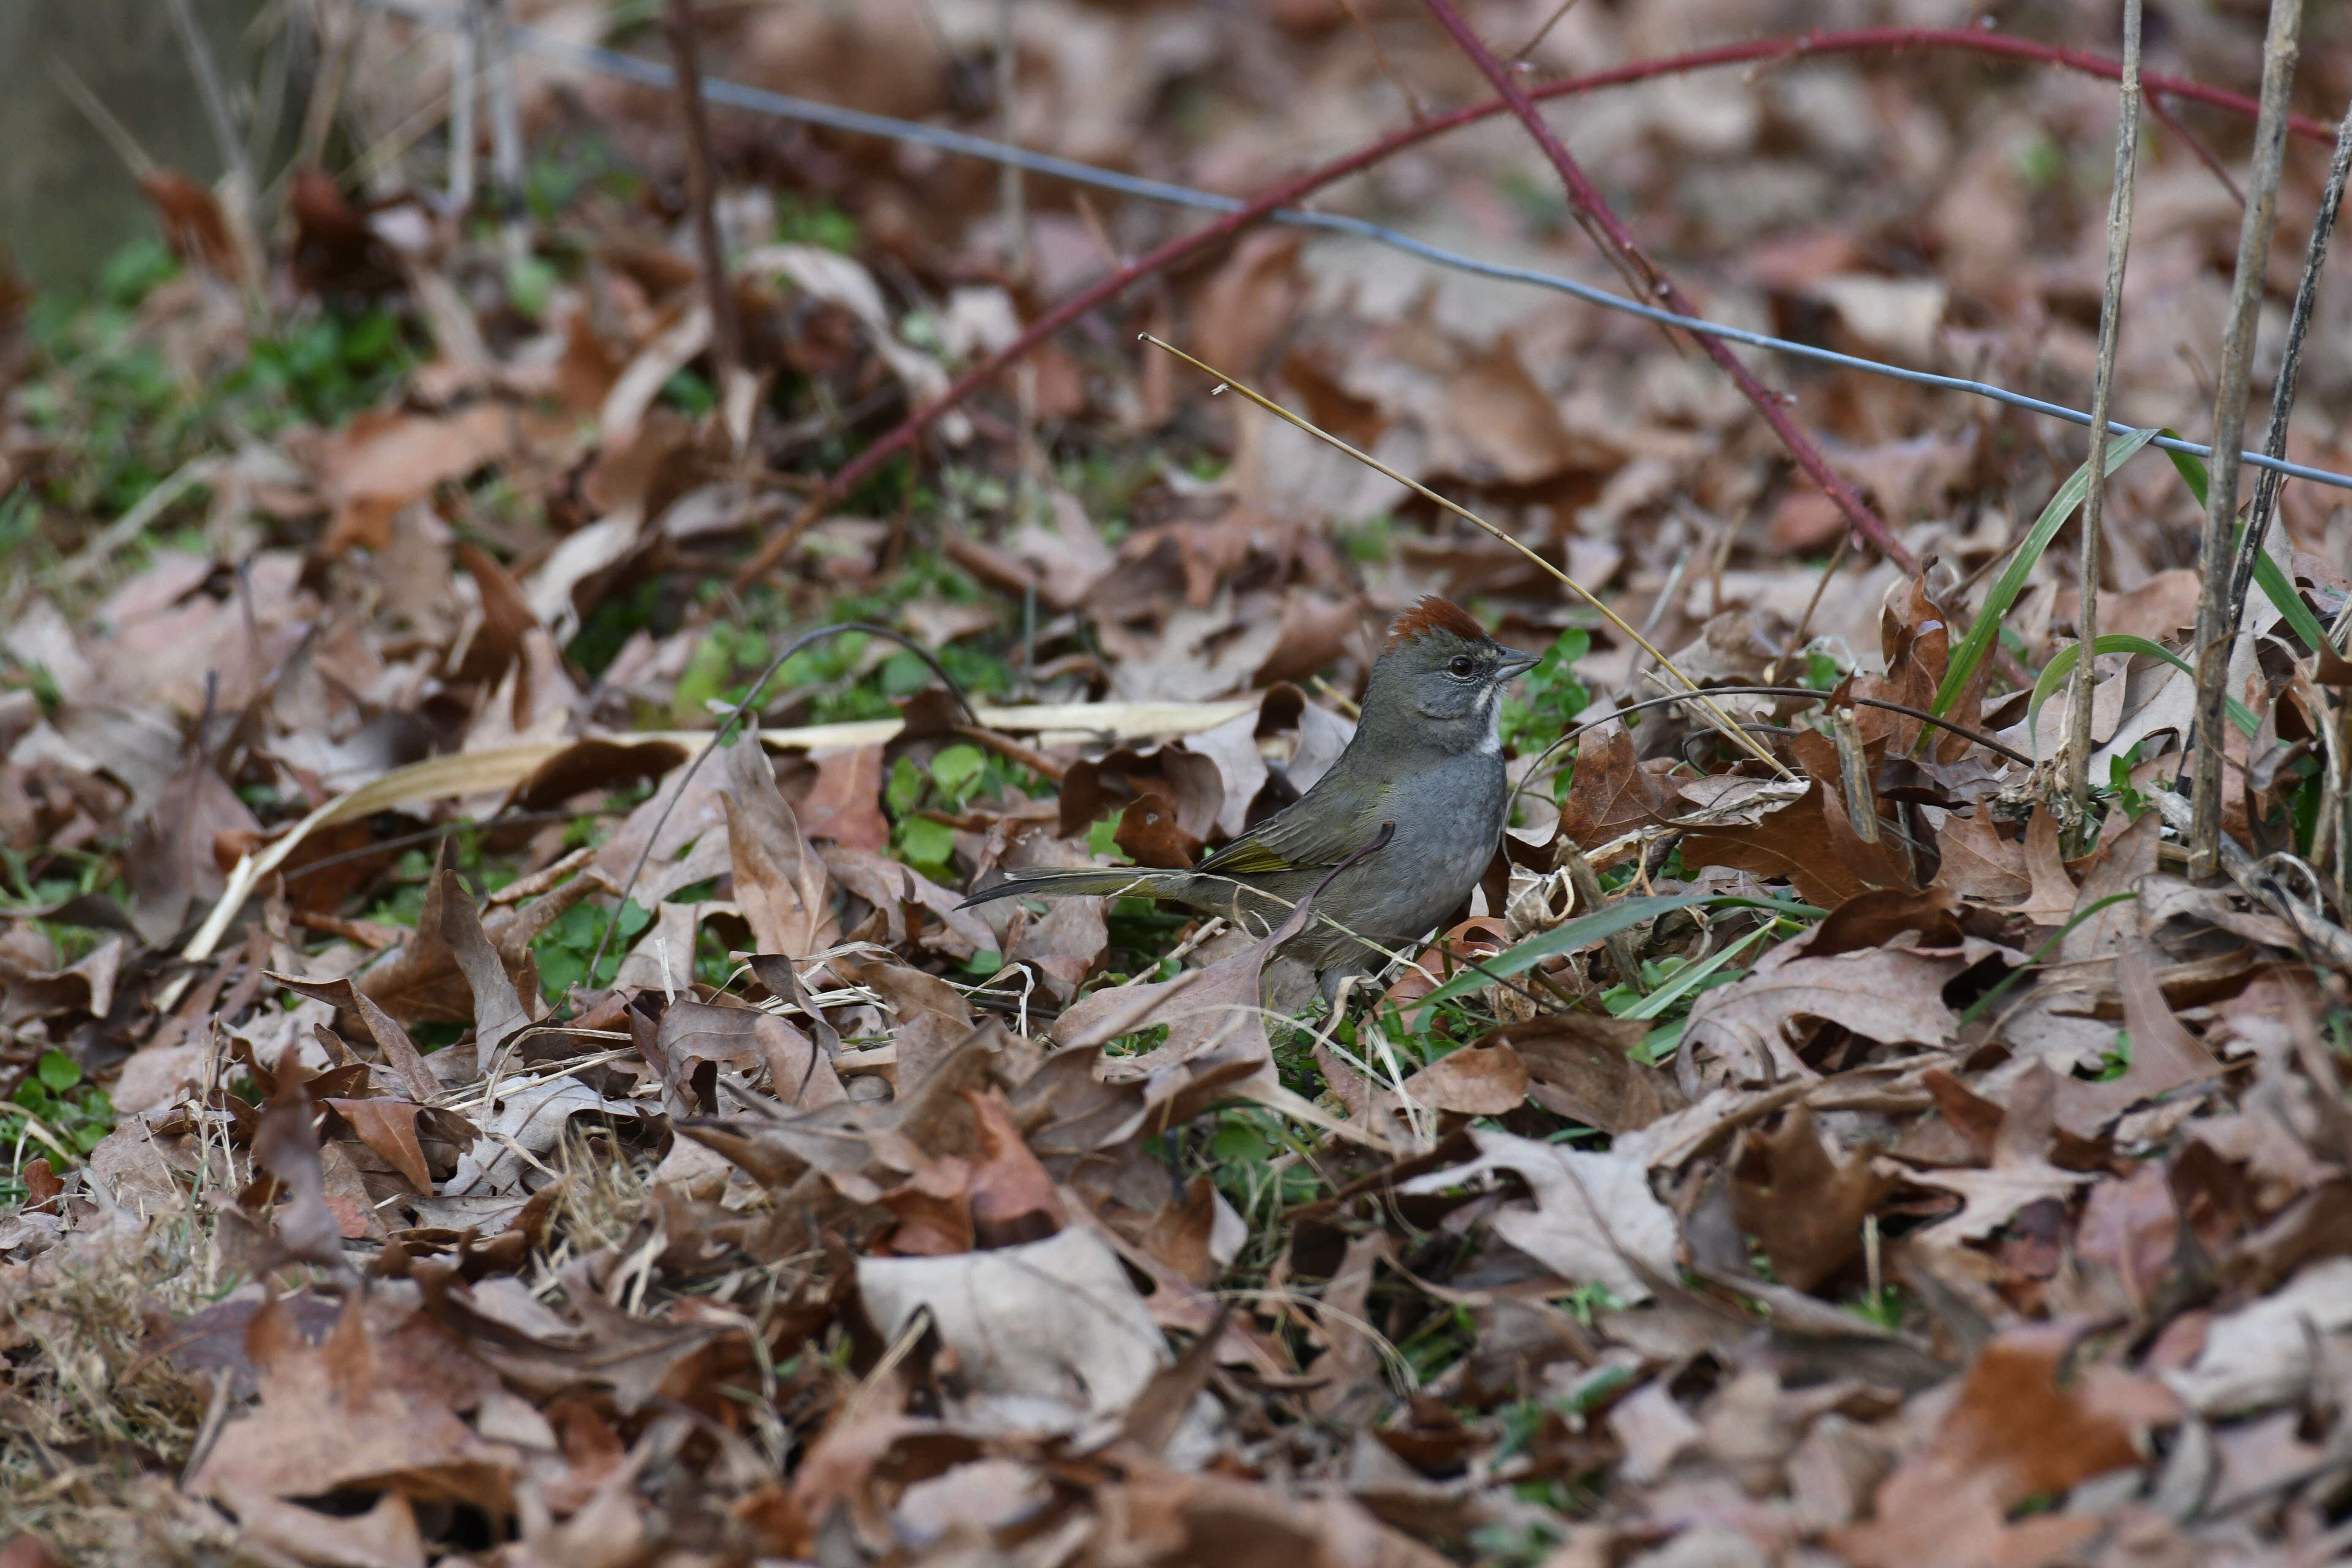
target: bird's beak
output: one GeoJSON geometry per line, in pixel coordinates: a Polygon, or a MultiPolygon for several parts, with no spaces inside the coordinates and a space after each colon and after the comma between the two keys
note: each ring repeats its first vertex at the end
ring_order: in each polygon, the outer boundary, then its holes
{"type": "Polygon", "coordinates": [[[1540,662],[1541,656],[1529,654],[1517,650],[1506,648],[1502,650],[1503,658],[1497,668],[1496,676],[1497,681],[1507,681],[1525,673],[1540,662]]]}

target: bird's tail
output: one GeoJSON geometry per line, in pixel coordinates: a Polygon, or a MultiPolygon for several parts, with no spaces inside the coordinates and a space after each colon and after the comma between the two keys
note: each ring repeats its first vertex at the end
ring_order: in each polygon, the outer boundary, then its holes
{"type": "Polygon", "coordinates": [[[968,897],[961,907],[966,908],[1004,898],[1034,896],[1050,897],[1093,894],[1106,896],[1181,897],[1192,879],[1191,872],[1133,867],[1012,870],[1003,879],[968,897]]]}

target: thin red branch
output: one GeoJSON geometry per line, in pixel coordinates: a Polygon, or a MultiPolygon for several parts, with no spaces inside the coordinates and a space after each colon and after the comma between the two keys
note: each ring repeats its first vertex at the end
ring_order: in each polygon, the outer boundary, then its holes
{"type": "MultiPolygon", "coordinates": [[[[1069,296],[1036,320],[1005,348],[991,355],[827,479],[734,578],[739,591],[761,576],[785,556],[811,525],[895,455],[909,447],[936,420],[1064,327],[1121,294],[1135,282],[1212,248],[1278,210],[1421,142],[1506,111],[1497,99],[1447,112],[1401,128],[1362,149],[1283,183],[1212,224],[1170,241],[1069,296]]],[[[1542,101],[1685,72],[1789,58],[1944,48],[2053,66],[2109,79],[2120,79],[2120,63],[2083,50],[1971,29],[1874,28],[1827,31],[1764,39],[1635,62],[1536,87],[1528,96],[1542,101]]],[[[2258,107],[2251,98],[2183,79],[2150,72],[2143,74],[2144,89],[2251,116],[2258,107]]],[[[2300,114],[2290,121],[2293,133],[2324,144],[2332,142],[2331,129],[2300,114]]]]}
{"type": "MultiPolygon", "coordinates": [[[[1622,273],[1647,281],[1647,292],[1677,315],[1698,316],[1697,307],[1642,250],[1508,68],[1486,45],[1449,0],[1423,0],[1424,7],[1487,79],[1553,165],[1581,223],[1622,273]]],[[[1853,534],[1910,574],[1917,571],[1917,562],[1829,463],[1814,440],[1790,419],[1781,397],[1763,384],[1722,340],[1710,336],[1699,339],[1701,348],[1722,367],[1785,446],[1795,461],[1837,506],[1853,534]]]]}

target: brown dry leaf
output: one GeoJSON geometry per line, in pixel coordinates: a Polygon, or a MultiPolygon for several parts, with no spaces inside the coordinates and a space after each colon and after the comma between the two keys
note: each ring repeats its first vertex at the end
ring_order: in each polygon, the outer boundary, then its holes
{"type": "Polygon", "coordinates": [[[2095,1137],[2133,1104],[2188,1085],[2218,1077],[2226,1069],[2179,1022],[2142,952],[2127,947],[2116,957],[2116,980],[2122,994],[2125,1026],[2130,1036],[2129,1066],[2120,1077],[2102,1083],[2067,1078],[2057,1084],[2056,1119],[2066,1130],[2085,1137],[2095,1137]]]}
{"type": "Polygon", "coordinates": [[[1888,1044],[1943,1045],[1957,1028],[1957,1016],[1940,997],[1941,988],[1968,967],[1958,954],[1896,949],[1874,949],[1823,957],[1807,956],[1793,943],[1773,949],[1738,981],[1704,992],[1693,1007],[1683,1038],[1686,1052],[1709,1051],[1735,1075],[1769,1081],[1785,1075],[1810,1076],[1792,1048],[1789,1026],[1801,1019],[1821,1019],[1841,1025],[1864,1037],[1888,1044]]]}
{"type": "MultiPolygon", "coordinates": [[[[840,886],[884,912],[891,946],[908,941],[908,905],[937,918],[923,927],[921,938],[924,946],[959,960],[996,948],[996,935],[977,912],[961,908],[962,897],[882,854],[843,845],[831,845],[818,850],[827,869],[840,886]]],[[[1060,904],[1087,904],[1090,900],[1060,900],[1060,904]]]]}
{"type": "Polygon", "coordinates": [[[1501,1116],[1516,1109],[1528,1098],[1531,1075],[1509,1044],[1491,1037],[1454,1051],[1409,1078],[1402,1086],[1405,1093],[1418,1102],[1447,1112],[1480,1116],[1501,1116]]]}
{"type": "Polygon", "coordinates": [[[340,1114],[364,1145],[395,1167],[419,1194],[429,1195],[435,1189],[415,1130],[417,1116],[423,1107],[410,1100],[384,1098],[354,1099],[331,1098],[321,1101],[340,1114]]]}
{"type": "Polygon", "coordinates": [[[1102,962],[1109,942],[1105,912],[1108,900],[1092,897],[1069,897],[1054,900],[1044,916],[1024,920],[1004,959],[1011,963],[1034,965],[1045,989],[1056,1003],[1066,1005],[1102,962]]]}
{"type": "MultiPolygon", "coordinates": [[[[783,1017],[759,1009],[679,999],[664,1009],[657,1028],[655,1056],[663,1079],[665,1109],[674,1115],[693,1114],[695,1099],[701,1093],[716,1094],[715,1086],[697,1083],[698,1072],[706,1065],[770,1069],[772,1092],[785,1104],[811,1110],[848,1098],[832,1063],[806,1035],[783,1017]]],[[[707,1115],[719,1108],[715,1102],[698,1108],[707,1115]]]]}
{"type": "Polygon", "coordinates": [[[347,1487],[394,1491],[416,1501],[458,1502],[502,1514],[511,1508],[511,1486],[522,1460],[515,1449],[478,1437],[452,1405],[489,1374],[453,1339],[419,1319],[390,1342],[377,1337],[355,1292],[325,1342],[316,1347],[300,1340],[282,1305],[273,1301],[256,1313],[247,1331],[247,1350],[259,1373],[260,1403],[252,1412],[229,1422],[188,1481],[189,1491],[235,1505],[243,1497],[287,1499],[317,1496],[347,1487]]]}
{"type": "Polygon", "coordinates": [[[335,511],[321,550],[332,556],[358,544],[381,552],[389,542],[392,515],[444,482],[462,479],[515,452],[519,437],[515,412],[497,403],[481,403],[448,417],[383,409],[362,412],[345,428],[318,441],[310,458],[320,489],[335,511]]]}
{"type": "Polygon", "coordinates": [[[1056,1185],[1024,1140],[1001,1091],[992,1089],[985,1093],[966,1089],[979,1132],[982,1156],[972,1168],[969,1191],[974,1241],[981,1248],[1000,1247],[1042,1239],[1064,1227],[1066,1217],[1056,1185]]]}
{"type": "Polygon", "coordinates": [[[1217,369],[1237,375],[1254,376],[1305,297],[1297,266],[1301,237],[1295,232],[1269,229],[1253,233],[1243,237],[1217,270],[1198,289],[1192,302],[1194,354],[1217,369]]]}
{"type": "Polygon", "coordinates": [[[1908,867],[1892,836],[1883,834],[1875,843],[1862,840],[1848,819],[1833,743],[1817,732],[1804,731],[1789,743],[1811,781],[1806,794],[1752,826],[1731,825],[1688,835],[1681,841],[1684,864],[1693,867],[1721,866],[1789,881],[1806,900],[1830,908],[1873,889],[1909,889],[1913,885],[1908,867]]]}
{"type": "Polygon", "coordinates": [[[241,1541],[303,1563],[332,1564],[337,1568],[425,1568],[426,1555],[410,1500],[397,1492],[385,1492],[365,1514],[334,1514],[258,1494],[240,1494],[235,1499],[241,1541]]]}
{"type": "Polygon", "coordinates": [[[762,952],[806,957],[839,943],[841,932],[828,898],[828,875],[824,863],[803,835],[794,814],[777,789],[772,766],[756,741],[730,747],[724,759],[729,786],[721,800],[735,883],[735,899],[762,952]]]}
{"type": "Polygon", "coordinates": [[[2081,920],[2067,932],[2057,955],[2061,962],[2078,963],[2112,952],[2127,941],[2137,941],[2142,925],[2141,910],[2129,899],[2093,912],[2093,906],[2111,898],[2137,892],[2141,880],[2156,872],[2163,824],[2160,815],[2151,809],[2128,824],[2119,824],[2112,816],[2101,834],[2099,847],[2085,869],[2069,921],[2081,920]]]}
{"type": "Polygon", "coordinates": [[[518,986],[483,930],[478,910],[451,866],[438,868],[428,885],[415,936],[353,977],[357,989],[393,1018],[405,1022],[425,1019],[470,1023],[475,1026],[481,1058],[530,1022],[518,986]]]}
{"type": "Polygon", "coordinates": [[[2054,1129],[2053,1103],[2062,1085],[2046,1065],[2037,1059],[2015,1080],[1993,1144],[1990,1168],[1911,1172],[1912,1182],[1959,1194],[1967,1201],[1962,1211],[1922,1233],[1923,1238],[1946,1246],[1980,1239],[2008,1222],[2027,1205],[2046,1199],[2065,1200],[2090,1177],[2085,1173],[2063,1170],[2050,1163],[2045,1155],[2054,1129]]]}
{"type": "Polygon", "coordinates": [[[828,840],[845,848],[881,854],[888,848],[889,825],[879,805],[885,772],[883,749],[879,744],[811,752],[817,778],[810,792],[797,803],[796,815],[803,832],[812,840],[828,840]]]}
{"type": "Polygon", "coordinates": [[[1191,1473],[1160,1465],[1128,1465],[1121,1479],[1098,1491],[1101,1525],[1090,1545],[1102,1561],[1138,1564],[1144,1568],[1195,1568],[1213,1562],[1221,1568],[1441,1568],[1449,1560],[1402,1531],[1380,1521],[1360,1503],[1340,1492],[1307,1497],[1211,1470],[1191,1473]]]}
{"type": "Polygon", "coordinates": [[[1529,1096],[1552,1112],[1613,1134],[1643,1127],[1683,1101],[1670,1077],[1633,1059],[1630,1053],[1643,1043],[1651,1026],[1644,1022],[1583,1014],[1548,1014],[1496,1030],[1495,1037],[1511,1046],[1529,1075],[1529,1096]]]}
{"type": "Polygon", "coordinates": [[[215,856],[215,839],[248,842],[260,832],[260,823],[205,757],[193,758],[162,790],[151,812],[133,825],[124,867],[133,895],[132,919],[141,935],[151,943],[162,945],[179,932],[193,909],[218,899],[226,885],[226,873],[215,856]]]}
{"type": "Polygon", "coordinates": [[[2352,1327],[2352,1258],[2338,1257],[2309,1263],[2283,1288],[2214,1318],[2190,1363],[2167,1379],[2190,1407],[2211,1415],[2258,1409],[2302,1398],[2315,1373],[2314,1353],[2352,1327]]]}
{"type": "Polygon", "coordinates": [[[1732,1185],[1732,1215],[1742,1231],[1759,1238],[1778,1280],[1798,1290],[1812,1291],[1861,1252],[1863,1219],[1896,1184],[1876,1170],[1867,1149],[1842,1159],[1828,1150],[1809,1110],[1801,1103],[1770,1133],[1750,1132],[1732,1185]]]}
{"type": "Polygon", "coordinates": [[[2033,879],[2028,874],[2023,847],[2002,837],[1980,806],[1972,816],[1949,815],[1936,837],[1940,861],[1935,885],[1948,889],[1956,896],[2003,910],[2021,905],[2034,889],[2033,879]]]}
{"type": "Polygon", "coordinates": [[[1567,472],[1610,473],[1622,465],[1625,455],[1608,443],[1571,431],[1550,395],[1538,385],[1522,360],[1512,334],[1504,331],[1465,359],[1463,368],[1447,384],[1447,405],[1455,437],[1504,484],[1533,484],[1567,472]]]}
{"type": "Polygon", "coordinates": [[[0,1025],[14,1026],[33,1019],[81,1011],[104,1018],[111,1010],[113,994],[128,946],[121,937],[110,937],[72,964],[62,968],[49,967],[55,957],[54,946],[42,940],[32,955],[11,944],[0,947],[0,1025]],[[30,966],[20,960],[23,955],[35,958],[30,966]]]}
{"type": "Polygon", "coordinates": [[[1468,1163],[1416,1177],[1398,1186],[1402,1194],[1442,1191],[1498,1170],[1520,1175],[1533,1194],[1533,1204],[1507,1204],[1492,1218],[1494,1233],[1567,1279],[1601,1283],[1629,1304],[1649,1300],[1653,1279],[1673,1279],[1679,1232],[1675,1215],[1650,1191],[1647,1142],[1640,1131],[1622,1135],[1605,1152],[1527,1140],[1495,1129],[1474,1127],[1469,1131],[1481,1155],[1468,1163]]]}
{"type": "Polygon", "coordinates": [[[2109,635],[2131,635],[2164,644],[2195,625],[2201,582],[2198,572],[2185,567],[2156,573],[2136,589],[2121,594],[2101,594],[2097,609],[2098,631],[2103,637],[2109,635]]]}
{"type": "Polygon", "coordinates": [[[319,981],[267,971],[263,977],[269,983],[302,995],[329,1004],[359,1017],[376,1044],[384,1061],[417,1102],[429,1101],[442,1090],[441,1083],[402,1026],[348,977],[332,981],[319,981]]]}
{"type": "Polygon", "coordinates": [[[1559,834],[1591,856],[1624,836],[1658,826],[1669,814],[1672,804],[1670,786],[1642,765],[1630,733],[1621,723],[1581,741],[1570,793],[1560,810],[1559,834]]]}
{"type": "Polygon", "coordinates": [[[1356,1136],[1374,1136],[1334,1120],[1282,1087],[1274,1068],[1264,994],[1265,966],[1279,948],[1303,929],[1312,915],[1312,897],[1300,900],[1288,918],[1271,933],[1200,969],[1185,971],[1171,980],[1105,988],[1082,999],[1055,1019],[1051,1035],[1067,1050],[1100,1047],[1122,1036],[1164,1023],[1168,1032],[1161,1045],[1138,1057],[1099,1058],[1092,1070],[1108,1084],[1143,1083],[1147,1106],[1173,1121],[1193,1115],[1213,1095],[1240,1095],[1279,1107],[1304,1121],[1356,1136]]]}
{"type": "Polygon", "coordinates": [[[2030,1497],[2062,1497],[2087,1478],[2144,1464],[2147,1428],[2177,1418],[2178,1402],[2159,1385],[2103,1364],[2092,1366],[2062,1385],[2058,1376],[2069,1349],[2070,1330],[2034,1324],[2008,1331],[1984,1349],[1962,1384],[1958,1400],[1922,1449],[1906,1460],[1876,1490],[1874,1519],[1831,1534],[1827,1544],[1858,1568],[2038,1568],[2095,1535],[2102,1526],[2095,1515],[2043,1514],[2010,1523],[2007,1511],[2030,1497]]]}
{"type": "Polygon", "coordinates": [[[275,1215],[274,1243],[268,1251],[269,1266],[297,1261],[312,1263],[341,1275],[350,1268],[343,1256],[341,1226],[328,1200],[311,1096],[297,1070],[283,1075],[253,1137],[254,1156],[289,1197],[275,1215]]]}
{"type": "Polygon", "coordinates": [[[186,175],[167,168],[153,168],[137,176],[140,189],[153,206],[168,244],[183,260],[203,268],[216,277],[231,283],[242,281],[247,272],[242,250],[236,241],[221,201],[212,190],[186,175]]]}
{"type": "Polygon", "coordinates": [[[2067,872],[2060,854],[2058,826],[2053,814],[2037,811],[2029,823],[2023,842],[2024,868],[2032,884],[2030,895],[2021,901],[2006,907],[2037,923],[2051,926],[2060,925],[2070,917],[2079,899],[2078,889],[2067,872]]]}

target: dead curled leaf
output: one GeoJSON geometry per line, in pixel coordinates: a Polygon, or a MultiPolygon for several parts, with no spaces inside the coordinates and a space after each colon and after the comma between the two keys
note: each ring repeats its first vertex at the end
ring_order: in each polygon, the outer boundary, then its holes
{"type": "Polygon", "coordinates": [[[1477,1160],[1400,1184],[1405,1194],[1444,1190],[1495,1172],[1509,1172],[1526,1182],[1533,1195],[1533,1205],[1507,1204],[1493,1218],[1496,1234],[1568,1279],[1601,1284],[1622,1301],[1637,1302],[1650,1299],[1653,1280],[1673,1278],[1678,1230],[1673,1213],[1653,1194],[1649,1184],[1648,1145],[1640,1131],[1620,1136],[1605,1152],[1528,1141],[1494,1129],[1474,1128],[1470,1134],[1480,1152],[1477,1160]]]}
{"type": "Polygon", "coordinates": [[[1706,1053],[1740,1079],[1769,1082],[1788,1075],[1809,1077],[1811,1071],[1793,1050],[1790,1029],[1798,1020],[1811,1019],[1838,1024],[1862,1037],[1885,1043],[1939,1046],[1948,1039],[1957,1019],[1939,992],[1967,966],[1957,953],[1876,949],[1822,957],[1804,956],[1793,942],[1771,950],[1738,983],[1705,992],[1694,1005],[1683,1037],[1685,1053],[1706,1053]]]}
{"type": "Polygon", "coordinates": [[[190,1479],[190,1490],[236,1506],[239,1498],[310,1498],[344,1486],[394,1491],[415,1500],[463,1502],[500,1514],[511,1508],[511,1486],[522,1462],[513,1448],[479,1438],[460,1417],[493,1375],[428,1319],[412,1318],[384,1336],[372,1324],[360,1295],[353,1294],[324,1342],[314,1346],[299,1338],[283,1306],[274,1301],[255,1315],[247,1331],[247,1351],[258,1373],[260,1401],[256,1410],[229,1423],[190,1479]]]}
{"type": "Polygon", "coordinates": [[[961,1402],[962,1419],[996,1429],[1049,1429],[1125,1409],[1170,1358],[1160,1334],[1113,1251],[1090,1231],[1075,1228],[1022,1246],[941,1258],[861,1258],[856,1280],[867,1314],[886,1339],[894,1339],[922,1311],[958,1360],[972,1393],[961,1402]]]}

